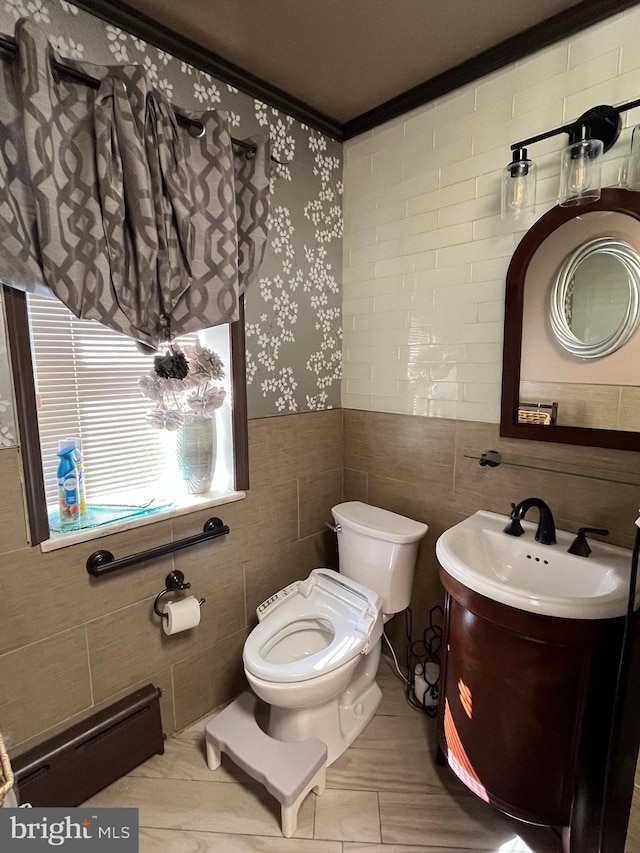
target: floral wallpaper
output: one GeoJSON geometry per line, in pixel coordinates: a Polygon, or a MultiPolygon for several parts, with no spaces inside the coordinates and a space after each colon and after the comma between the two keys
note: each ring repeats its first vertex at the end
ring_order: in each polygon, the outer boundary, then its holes
{"type": "MultiPolygon", "coordinates": [[[[102,64],[141,63],[157,86],[184,109],[217,108],[228,112],[235,136],[242,138],[261,132],[270,132],[274,156],[285,164],[273,168],[269,244],[257,283],[246,292],[247,373],[249,418],[339,407],[340,403],[341,349],[342,151],[341,144],[230,86],[80,9],[65,0],[0,0],[0,32],[11,34],[19,17],[29,17],[47,29],[50,41],[61,56],[102,64]]],[[[16,443],[3,324],[0,324],[0,446],[16,443]]]]}

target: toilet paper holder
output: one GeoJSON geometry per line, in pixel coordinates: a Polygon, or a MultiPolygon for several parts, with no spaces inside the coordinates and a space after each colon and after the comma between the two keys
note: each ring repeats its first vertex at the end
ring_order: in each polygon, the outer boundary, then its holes
{"type": "MultiPolygon", "coordinates": [[[[190,589],[191,583],[185,581],[183,572],[179,570],[174,570],[167,575],[165,579],[165,588],[156,597],[153,607],[155,613],[163,619],[168,619],[168,614],[158,608],[161,598],[169,592],[180,591],[190,589]]],[[[202,606],[207,599],[200,598],[198,603],[202,606]]]]}

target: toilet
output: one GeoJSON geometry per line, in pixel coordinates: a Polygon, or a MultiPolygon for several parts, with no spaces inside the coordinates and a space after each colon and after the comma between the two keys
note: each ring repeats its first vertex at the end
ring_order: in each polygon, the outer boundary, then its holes
{"type": "Polygon", "coordinates": [[[380,659],[383,624],[409,605],[419,542],[428,530],[427,525],[357,500],[336,505],[332,510],[338,541],[340,573],[327,568],[315,568],[305,580],[292,583],[261,603],[257,609],[259,623],[246,640],[242,656],[246,677],[255,694],[270,705],[268,732],[272,738],[292,742],[319,737],[328,747],[327,765],[336,760],[363,730],[379,706],[382,696],[375,679],[380,659]]]}

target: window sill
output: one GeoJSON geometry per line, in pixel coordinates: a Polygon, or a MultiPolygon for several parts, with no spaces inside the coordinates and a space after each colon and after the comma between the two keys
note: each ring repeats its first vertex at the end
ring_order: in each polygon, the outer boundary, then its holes
{"type": "Polygon", "coordinates": [[[149,515],[118,521],[99,527],[65,533],[51,532],[51,538],[40,543],[41,552],[48,552],[111,535],[115,533],[121,532],[177,517],[210,507],[214,507],[238,501],[244,499],[247,494],[243,491],[221,491],[212,492],[205,496],[190,496],[182,499],[180,505],[171,507],[149,515]]]}

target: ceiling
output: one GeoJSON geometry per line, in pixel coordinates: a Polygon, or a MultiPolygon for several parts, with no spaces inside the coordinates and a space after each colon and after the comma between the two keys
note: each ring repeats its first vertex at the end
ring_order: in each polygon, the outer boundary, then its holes
{"type": "MultiPolygon", "coordinates": [[[[421,102],[404,104],[402,95],[444,74],[450,88],[427,86],[422,103],[596,21],[634,4],[637,0],[467,0],[178,0],[76,0],[78,5],[99,8],[103,17],[112,17],[118,6],[134,25],[152,21],[255,77],[268,88],[278,90],[343,130],[351,124],[358,133],[366,114],[396,99],[396,115],[421,102]],[[462,76],[448,73],[453,69],[464,72],[462,76]]],[[[387,114],[369,126],[391,117],[387,114]]]]}

